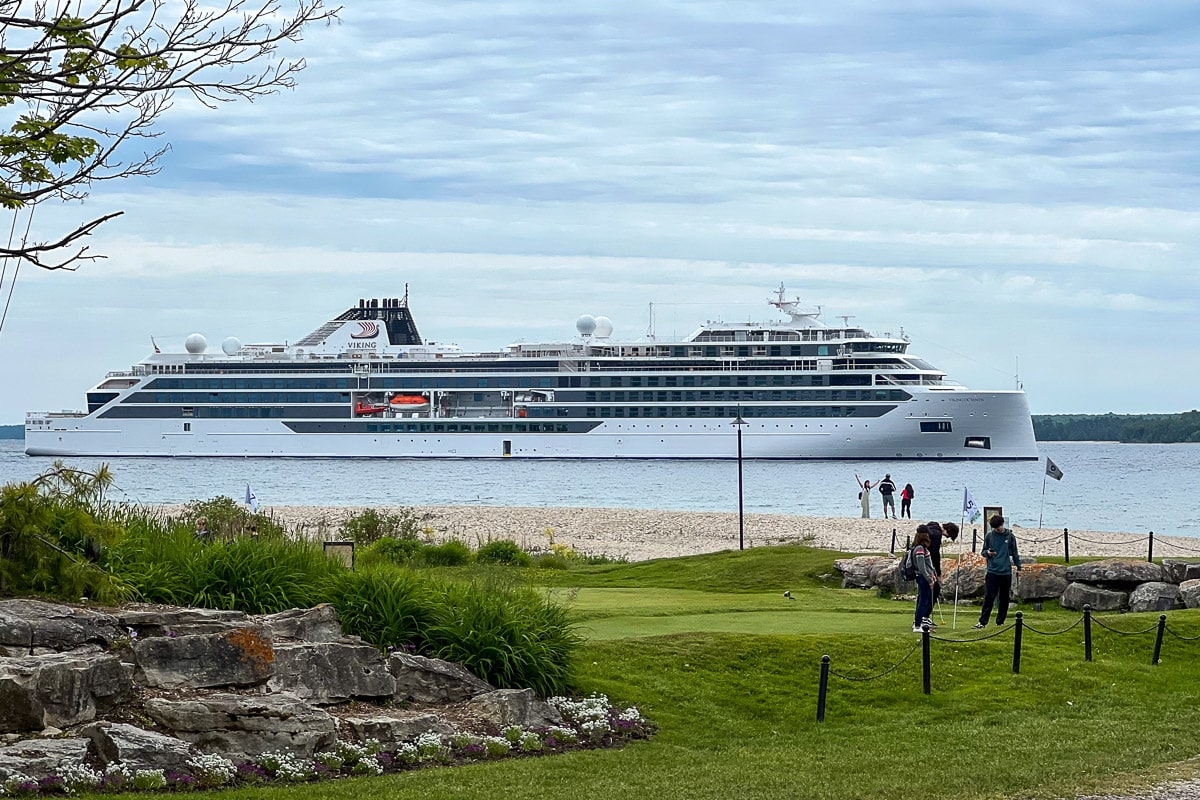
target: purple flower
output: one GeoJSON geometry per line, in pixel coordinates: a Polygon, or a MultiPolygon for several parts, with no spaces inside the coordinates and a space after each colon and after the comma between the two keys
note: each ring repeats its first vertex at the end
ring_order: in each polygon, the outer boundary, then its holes
{"type": "Polygon", "coordinates": [[[244,762],[237,765],[237,776],[243,780],[254,781],[266,780],[269,776],[266,770],[254,763],[250,762],[244,762]]]}
{"type": "Polygon", "coordinates": [[[376,754],[377,761],[386,768],[391,766],[395,760],[393,754],[389,752],[383,751],[376,754]]]}
{"type": "Polygon", "coordinates": [[[38,781],[38,788],[44,792],[57,792],[65,787],[64,781],[57,775],[52,774],[44,777],[38,781]]]}
{"type": "Polygon", "coordinates": [[[195,777],[189,774],[178,772],[171,772],[166,775],[169,784],[181,789],[189,789],[194,787],[197,781],[195,777]]]}
{"type": "Polygon", "coordinates": [[[469,758],[479,758],[485,756],[487,751],[484,745],[475,743],[471,743],[464,746],[462,750],[463,755],[469,758]]]}
{"type": "Polygon", "coordinates": [[[314,762],[313,766],[314,772],[318,778],[328,777],[332,772],[329,766],[320,762],[314,762]]]}

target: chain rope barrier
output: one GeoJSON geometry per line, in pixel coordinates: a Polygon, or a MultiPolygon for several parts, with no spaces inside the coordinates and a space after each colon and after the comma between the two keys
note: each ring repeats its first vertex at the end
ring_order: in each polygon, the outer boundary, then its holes
{"type": "Polygon", "coordinates": [[[1158,539],[1156,544],[1172,547],[1182,551],[1200,554],[1200,549],[1187,547],[1173,542],[1166,539],[1158,539]]]}
{"type": "Polygon", "coordinates": [[[1168,625],[1166,625],[1165,630],[1178,639],[1185,641],[1195,641],[1200,640],[1200,635],[1194,636],[1184,636],[1175,631],[1168,625]]]}
{"type": "Polygon", "coordinates": [[[1034,627],[1027,622],[1023,622],[1023,628],[1030,631],[1045,636],[1057,636],[1068,632],[1082,624],[1084,617],[1080,616],[1076,621],[1066,628],[1056,631],[1046,631],[1040,630],[1034,627]]]}
{"type": "Polygon", "coordinates": [[[1127,541],[1105,541],[1089,539],[1072,533],[1069,539],[1073,542],[1082,542],[1099,545],[1110,546],[1117,546],[1133,544],[1145,541],[1149,541],[1151,537],[1149,535],[1127,541]]]}
{"type": "Polygon", "coordinates": [[[918,640],[904,657],[898,662],[881,673],[867,677],[857,677],[843,674],[831,668],[829,670],[829,674],[847,680],[857,682],[869,682],[884,677],[897,669],[908,660],[921,644],[921,640],[918,640]]]}
{"type": "Polygon", "coordinates": [[[1112,627],[1104,622],[1101,618],[1093,614],[1092,619],[1098,625],[1114,633],[1125,635],[1140,635],[1154,631],[1159,627],[1157,623],[1147,628],[1136,631],[1125,631],[1112,627]]]}
{"type": "Polygon", "coordinates": [[[955,643],[970,643],[982,641],[993,638],[1002,634],[1015,628],[1015,623],[1010,625],[1000,628],[995,632],[968,639],[961,639],[938,636],[931,634],[931,638],[940,641],[955,643]]]}

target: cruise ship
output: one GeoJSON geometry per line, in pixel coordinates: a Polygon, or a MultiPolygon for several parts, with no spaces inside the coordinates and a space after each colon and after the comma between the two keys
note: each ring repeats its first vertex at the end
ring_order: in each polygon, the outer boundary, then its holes
{"type": "Polygon", "coordinates": [[[200,334],[187,337],[184,353],[155,352],[128,371],[112,372],[86,393],[87,412],[29,412],[26,419],[26,454],[40,456],[151,456],[632,459],[906,459],[1035,460],[1038,455],[1024,392],[968,390],[908,350],[908,337],[876,336],[859,327],[824,325],[817,310],[804,310],[781,286],[769,301],[781,319],[771,323],[706,322],[681,341],[613,339],[610,320],[585,315],[576,322],[577,334],[559,342],[513,344],[498,352],[472,352],[422,339],[405,297],[363,300],[293,344],[243,345],[231,336],[214,353],[200,334]]]}

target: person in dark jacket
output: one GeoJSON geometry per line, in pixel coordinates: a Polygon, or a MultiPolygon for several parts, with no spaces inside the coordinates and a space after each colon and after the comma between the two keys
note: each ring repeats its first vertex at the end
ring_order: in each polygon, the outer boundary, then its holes
{"type": "Polygon", "coordinates": [[[924,625],[932,629],[937,626],[930,617],[933,609],[933,587],[938,584],[938,576],[933,567],[930,550],[930,536],[926,526],[922,525],[917,528],[913,543],[911,555],[917,574],[916,581],[918,589],[918,596],[914,617],[913,632],[922,632],[924,625]]]}
{"type": "Polygon", "coordinates": [[[1007,615],[1012,583],[1012,567],[1015,566],[1018,572],[1022,569],[1016,538],[1004,523],[1004,517],[995,514],[989,521],[991,529],[984,537],[982,554],[987,560],[987,569],[985,579],[985,594],[979,622],[973,627],[984,628],[988,625],[993,606],[998,600],[997,625],[1003,625],[1007,615]]]}

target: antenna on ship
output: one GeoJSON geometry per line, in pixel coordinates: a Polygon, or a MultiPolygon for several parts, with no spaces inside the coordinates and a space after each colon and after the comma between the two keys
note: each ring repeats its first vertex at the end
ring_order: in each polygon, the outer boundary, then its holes
{"type": "Polygon", "coordinates": [[[835,315],[839,318],[843,320],[843,328],[849,328],[849,319],[853,318],[856,315],[835,315]]]}
{"type": "Polygon", "coordinates": [[[403,302],[405,307],[407,308],[409,303],[408,299],[409,297],[409,285],[406,281],[404,288],[404,295],[403,302]]]}
{"type": "Polygon", "coordinates": [[[654,326],[654,302],[649,302],[649,323],[647,331],[647,337],[650,341],[655,339],[654,326]]]}

